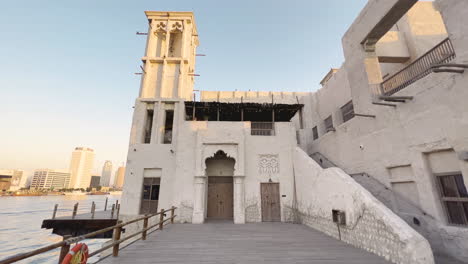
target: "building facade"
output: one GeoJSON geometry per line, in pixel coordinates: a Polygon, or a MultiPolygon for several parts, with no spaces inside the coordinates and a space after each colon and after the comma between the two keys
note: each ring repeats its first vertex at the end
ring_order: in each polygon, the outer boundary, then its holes
{"type": "Polygon", "coordinates": [[[39,169],[34,171],[34,174],[29,188],[36,189],[55,189],[55,190],[59,189],[68,188],[70,182],[71,174],[66,170],[39,169]]]}
{"type": "Polygon", "coordinates": [[[179,221],[200,224],[212,219],[228,219],[237,224],[266,221],[299,222],[399,263],[434,263],[433,253],[450,255],[462,261],[468,259],[468,196],[465,185],[468,181],[467,100],[468,26],[468,2],[459,0],[439,0],[432,3],[413,0],[370,1],[343,37],[345,60],[340,69],[332,69],[322,81],[322,88],[315,92],[305,93],[283,92],[202,91],[198,102],[193,95],[196,51],[198,36],[193,14],[189,12],[145,12],[150,23],[139,96],[136,101],[131,132],[121,211],[122,217],[129,218],[177,205],[179,221]]]}
{"type": "Polygon", "coordinates": [[[100,185],[101,177],[102,176],[91,176],[91,181],[89,187],[91,188],[95,188],[99,186],[102,186],[100,185]]]}
{"type": "Polygon", "coordinates": [[[121,189],[123,187],[125,175],[125,167],[121,166],[116,170],[114,180],[114,184],[113,184],[115,188],[121,189]]]}
{"type": "Polygon", "coordinates": [[[102,186],[109,187],[112,174],[112,167],[113,169],[112,162],[110,161],[105,161],[105,162],[102,169],[101,180],[100,185],[102,186]]]}
{"type": "Polygon", "coordinates": [[[70,171],[71,177],[70,181],[69,188],[80,189],[82,188],[85,189],[89,187],[91,180],[91,172],[93,168],[95,155],[93,149],[84,147],[78,147],[72,152],[72,156],[70,164],[70,171]]]}
{"type": "Polygon", "coordinates": [[[19,170],[0,170],[0,191],[15,191],[21,188],[22,179],[23,175],[23,171],[19,170]]]}

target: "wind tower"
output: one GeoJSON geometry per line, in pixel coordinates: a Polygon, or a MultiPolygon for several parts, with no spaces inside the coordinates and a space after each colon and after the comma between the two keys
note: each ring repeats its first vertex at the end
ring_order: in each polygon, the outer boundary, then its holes
{"type": "Polygon", "coordinates": [[[183,101],[191,101],[193,97],[194,74],[196,51],[198,44],[198,37],[193,12],[173,12],[145,11],[149,24],[149,29],[147,35],[147,43],[143,59],[142,76],[140,91],[135,107],[131,137],[131,144],[172,144],[172,135],[178,121],[184,119],[184,112],[183,101]]]}
{"type": "Polygon", "coordinates": [[[176,165],[177,135],[184,125],[185,117],[185,101],[193,101],[194,74],[196,51],[198,44],[198,37],[193,12],[175,12],[145,11],[149,24],[145,53],[142,59],[142,76],[139,95],[135,103],[123,192],[122,205],[122,213],[132,215],[152,212],[164,204],[158,203],[159,191],[159,186],[165,186],[161,188],[161,196],[171,192],[170,187],[170,178],[175,172],[176,165]],[[145,190],[143,195],[140,191],[145,190]],[[166,185],[164,181],[169,181],[166,185]]]}
{"type": "Polygon", "coordinates": [[[191,12],[169,12],[147,11],[145,13],[149,21],[149,27],[146,50],[143,59],[144,69],[141,89],[140,94],[140,98],[155,98],[167,100],[176,99],[191,100],[193,91],[196,48],[198,45],[198,36],[193,13],[191,12]]]}

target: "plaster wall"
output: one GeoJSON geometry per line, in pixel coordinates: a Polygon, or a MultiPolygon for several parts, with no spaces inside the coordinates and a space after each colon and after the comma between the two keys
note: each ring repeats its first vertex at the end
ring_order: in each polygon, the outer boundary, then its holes
{"type": "MultiPolygon", "coordinates": [[[[150,144],[141,143],[145,120],[145,112],[149,102],[137,100],[135,108],[131,143],[129,149],[121,212],[122,215],[138,215],[142,191],[143,177],[145,169],[161,169],[161,185],[159,203],[159,208],[169,208],[173,205],[178,207],[178,222],[191,222],[192,224],[197,201],[203,204],[200,208],[201,220],[195,220],[203,222],[206,212],[207,175],[218,174],[219,170],[226,172],[224,164],[206,171],[206,159],[213,156],[219,150],[223,151],[231,158],[235,160],[233,173],[236,199],[235,200],[235,214],[240,217],[234,222],[261,222],[261,211],[260,182],[280,182],[282,221],[290,221],[291,217],[293,181],[291,147],[296,145],[294,125],[289,122],[275,123],[275,136],[250,136],[250,122],[222,122],[200,121],[185,121],[183,105],[176,101],[173,140],[172,144],[161,144],[159,140],[152,140],[150,144]],[[273,170],[269,169],[260,169],[260,160],[264,156],[268,161],[275,160],[277,168],[273,170]],[[197,194],[198,190],[203,194],[202,198],[197,194]]],[[[157,113],[164,101],[150,102],[155,108],[154,118],[156,127],[163,122],[157,113]]],[[[151,138],[157,138],[163,131],[155,129],[151,138]]]]}
{"type": "Polygon", "coordinates": [[[383,257],[395,263],[419,263],[429,264],[434,262],[431,248],[427,240],[408,225],[349,176],[340,169],[336,168],[323,169],[300,148],[296,148],[293,153],[297,201],[297,207],[300,221],[305,224],[343,241],[361,248],[383,257]],[[332,218],[332,210],[344,211],[346,216],[346,225],[337,225],[332,218]]]}
{"type": "MultiPolygon", "coordinates": [[[[305,103],[303,114],[305,129],[300,130],[300,146],[310,154],[319,152],[350,174],[367,173],[387,188],[403,195],[410,189],[417,194],[404,197],[422,211],[421,215],[428,215],[435,223],[424,232],[430,236],[441,235],[441,241],[431,241],[435,251],[454,256],[466,261],[468,249],[468,237],[466,228],[449,225],[439,195],[433,173],[442,172],[462,171],[466,186],[468,182],[468,162],[459,159],[457,153],[465,152],[468,148],[468,106],[466,102],[468,92],[466,88],[467,74],[433,73],[398,92],[394,96],[414,96],[413,100],[398,104],[395,108],[386,106],[373,105],[372,88],[378,79],[369,72],[369,59],[374,54],[366,53],[360,43],[366,32],[373,30],[373,18],[370,14],[378,16],[379,12],[385,13],[381,5],[374,6],[378,1],[370,1],[343,39],[343,45],[346,61],[338,73],[347,77],[338,82],[331,81],[319,91],[301,99],[301,103],[305,103]],[[353,100],[355,113],[375,115],[375,118],[357,116],[345,123],[341,123],[338,110],[346,100],[339,95],[353,100]],[[323,118],[332,113],[336,131],[324,133],[323,129],[319,129],[320,139],[313,141],[309,128],[316,125],[323,126],[323,118]],[[445,166],[437,165],[433,170],[434,159],[445,166]],[[401,187],[403,182],[415,182],[408,186],[401,187]],[[401,171],[398,167],[406,167],[406,171],[401,171]],[[441,155],[447,151],[452,154],[441,155]],[[336,94],[335,98],[327,94],[336,94]]],[[[455,62],[467,62],[466,49],[468,45],[466,24],[459,22],[466,19],[461,10],[468,10],[468,1],[458,1],[440,0],[435,3],[442,15],[457,55],[455,62]]],[[[408,207],[393,202],[391,208],[398,213],[408,213],[408,207]]],[[[415,28],[425,34],[433,25],[422,27],[417,22],[415,28]]],[[[422,9],[434,12],[424,3],[422,9]]],[[[419,18],[411,13],[407,16],[419,18]]],[[[413,218],[404,218],[409,222],[413,218]]]]}

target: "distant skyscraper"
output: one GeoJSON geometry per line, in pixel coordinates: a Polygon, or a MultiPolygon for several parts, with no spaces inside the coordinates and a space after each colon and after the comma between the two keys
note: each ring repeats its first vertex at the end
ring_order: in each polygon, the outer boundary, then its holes
{"type": "Polygon", "coordinates": [[[94,157],[95,155],[93,149],[89,148],[82,147],[78,147],[72,152],[72,156],[70,164],[70,168],[71,178],[69,188],[73,188],[76,189],[81,188],[85,189],[89,187],[91,180],[91,172],[93,167],[94,161],[94,157]]]}
{"type": "Polygon", "coordinates": [[[15,191],[21,188],[21,179],[23,175],[23,171],[19,170],[0,170],[0,191],[4,190],[8,190],[15,191]]]}
{"type": "Polygon", "coordinates": [[[122,167],[119,167],[115,174],[115,178],[114,187],[119,189],[123,187],[125,172],[125,167],[121,166],[122,167]]]}
{"type": "Polygon", "coordinates": [[[112,173],[112,162],[110,161],[105,161],[102,171],[100,182],[101,187],[102,186],[109,187],[112,173]]]}
{"type": "Polygon", "coordinates": [[[88,187],[93,188],[95,188],[99,186],[100,186],[100,182],[101,176],[99,176],[93,175],[91,178],[90,186],[88,187]]]}
{"type": "Polygon", "coordinates": [[[30,187],[36,189],[57,189],[68,188],[70,181],[70,177],[71,177],[69,172],[65,170],[39,169],[34,171],[34,173],[30,187]]]}

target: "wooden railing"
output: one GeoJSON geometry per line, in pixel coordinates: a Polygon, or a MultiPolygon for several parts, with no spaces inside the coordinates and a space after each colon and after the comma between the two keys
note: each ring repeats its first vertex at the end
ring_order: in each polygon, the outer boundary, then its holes
{"type": "Polygon", "coordinates": [[[422,78],[426,76],[432,72],[432,66],[448,62],[454,59],[456,55],[452,44],[449,38],[447,38],[409,65],[400,71],[383,81],[381,85],[381,95],[391,95],[401,90],[422,78]]]}
{"type": "Polygon", "coordinates": [[[70,249],[70,245],[77,242],[95,237],[97,235],[105,233],[113,230],[113,234],[112,243],[93,252],[89,252],[89,258],[113,247],[112,256],[117,257],[119,253],[120,244],[129,239],[141,234],[141,239],[145,241],[148,234],[158,230],[163,230],[164,225],[168,220],[172,225],[176,216],[175,211],[176,207],[167,210],[161,209],[160,213],[150,214],[123,223],[120,220],[117,225],[106,228],[81,236],[64,238],[64,240],[29,252],[22,253],[0,260],[0,264],[7,264],[12,263],[29,258],[36,255],[47,252],[60,247],[61,249],[58,263],[60,264],[70,249]],[[138,221],[143,221],[143,229],[131,235],[121,238],[121,235],[123,227],[133,223],[140,222],[138,221]],[[149,226],[149,219],[159,214],[159,222],[149,226]],[[171,216],[165,219],[164,218],[167,212],[171,212],[171,216]],[[154,228],[155,230],[149,231],[154,228]]]}

